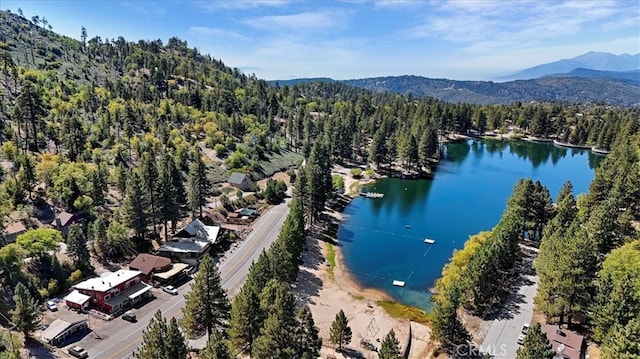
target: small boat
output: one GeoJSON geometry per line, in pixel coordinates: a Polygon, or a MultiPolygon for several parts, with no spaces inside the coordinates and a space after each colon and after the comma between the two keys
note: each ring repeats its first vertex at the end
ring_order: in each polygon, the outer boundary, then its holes
{"type": "Polygon", "coordinates": [[[427,238],[425,240],[424,238],[424,243],[429,244],[434,244],[435,242],[435,240],[427,238]]]}
{"type": "Polygon", "coordinates": [[[410,225],[406,225],[405,228],[407,228],[407,229],[411,228],[410,225]]]}
{"type": "Polygon", "coordinates": [[[393,282],[393,286],[403,287],[405,286],[405,282],[404,281],[394,280],[393,282]]]}

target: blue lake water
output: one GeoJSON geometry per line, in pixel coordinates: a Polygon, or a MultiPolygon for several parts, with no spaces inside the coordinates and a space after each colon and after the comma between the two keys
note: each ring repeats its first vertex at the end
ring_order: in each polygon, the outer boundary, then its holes
{"type": "Polygon", "coordinates": [[[568,180],[572,181],[576,194],[587,192],[594,175],[594,171],[602,157],[587,151],[561,148],[548,144],[478,140],[464,143],[448,144],[432,180],[383,179],[365,189],[386,194],[382,199],[355,198],[345,209],[346,218],[339,228],[338,237],[346,266],[356,280],[366,287],[383,290],[399,302],[430,310],[431,306],[429,290],[434,284],[455,249],[461,248],[470,235],[493,228],[499,221],[513,187],[519,178],[530,177],[548,187],[554,200],[562,185],[568,180]],[[406,281],[406,287],[393,287],[392,280],[406,281]],[[436,243],[431,245],[423,243],[425,238],[435,239],[436,243]]]}

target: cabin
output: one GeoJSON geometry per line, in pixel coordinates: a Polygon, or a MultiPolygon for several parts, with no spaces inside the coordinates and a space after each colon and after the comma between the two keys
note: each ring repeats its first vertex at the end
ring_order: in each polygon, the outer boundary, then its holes
{"type": "Polygon", "coordinates": [[[228,181],[230,185],[243,191],[249,191],[251,187],[252,183],[250,177],[246,174],[234,172],[229,178],[228,181]]]}

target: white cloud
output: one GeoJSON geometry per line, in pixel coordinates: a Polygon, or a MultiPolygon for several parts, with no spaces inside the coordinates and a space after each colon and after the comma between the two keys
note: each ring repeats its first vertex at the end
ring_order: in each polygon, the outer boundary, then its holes
{"type": "Polygon", "coordinates": [[[264,7],[284,7],[290,3],[290,0],[215,0],[213,1],[197,1],[196,4],[205,11],[212,12],[230,10],[243,10],[264,7]]]}
{"type": "Polygon", "coordinates": [[[547,2],[519,2],[509,3],[493,1],[451,1],[444,3],[437,3],[433,13],[426,16],[422,24],[409,29],[408,34],[417,38],[435,38],[458,44],[467,45],[467,49],[472,52],[483,51],[489,52],[498,51],[503,52],[510,49],[521,49],[524,45],[529,46],[546,41],[564,41],[573,36],[597,29],[608,29],[604,24],[610,24],[613,19],[623,19],[626,26],[636,26],[640,19],[635,8],[627,3],[604,1],[571,1],[555,3],[547,2]]]}
{"type": "Polygon", "coordinates": [[[246,39],[246,37],[234,32],[227,30],[216,28],[207,27],[201,26],[193,26],[189,28],[189,33],[196,36],[224,37],[240,39],[246,39]]]}
{"type": "Polygon", "coordinates": [[[319,12],[306,12],[288,15],[278,15],[255,17],[242,20],[243,23],[252,27],[273,31],[283,30],[290,31],[299,31],[330,28],[341,24],[340,20],[344,19],[345,12],[335,11],[323,11],[319,12]]]}

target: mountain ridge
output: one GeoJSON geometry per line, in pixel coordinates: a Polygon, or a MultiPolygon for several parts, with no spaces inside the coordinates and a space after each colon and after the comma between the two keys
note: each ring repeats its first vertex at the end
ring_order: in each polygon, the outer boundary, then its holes
{"type": "Polygon", "coordinates": [[[524,69],[512,74],[496,78],[496,81],[507,81],[527,79],[532,79],[554,74],[567,74],[579,68],[601,71],[623,72],[640,70],[640,53],[636,54],[623,54],[617,55],[605,52],[591,51],[573,58],[563,59],[538,65],[524,69]]]}
{"type": "MultiPolygon", "coordinates": [[[[557,76],[550,76],[529,80],[519,80],[507,82],[479,81],[465,81],[442,79],[436,79],[413,75],[404,75],[345,80],[330,80],[365,89],[381,92],[388,92],[404,94],[411,94],[418,97],[431,97],[450,102],[459,103],[465,102],[483,105],[494,104],[509,104],[515,102],[545,101],[552,102],[558,101],[571,102],[601,102],[628,107],[640,105],[640,87],[624,81],[605,77],[601,78],[575,77],[565,75],[557,76]]],[[[302,79],[269,81],[269,83],[284,86],[290,86],[303,82],[316,82],[302,79]]]]}

